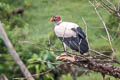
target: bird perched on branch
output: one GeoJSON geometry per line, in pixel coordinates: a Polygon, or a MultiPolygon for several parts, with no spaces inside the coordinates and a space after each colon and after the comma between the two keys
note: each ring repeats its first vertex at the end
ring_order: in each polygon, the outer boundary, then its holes
{"type": "Polygon", "coordinates": [[[76,24],[71,22],[66,22],[62,21],[60,16],[55,16],[51,18],[51,22],[55,23],[54,24],[54,29],[56,36],[60,38],[60,39],[63,43],[64,49],[66,52],[66,45],[72,49],[74,51],[80,52],[82,54],[88,52],[89,48],[88,49],[88,44],[86,40],[86,35],[85,34],[79,26],[79,25],[76,24]]]}

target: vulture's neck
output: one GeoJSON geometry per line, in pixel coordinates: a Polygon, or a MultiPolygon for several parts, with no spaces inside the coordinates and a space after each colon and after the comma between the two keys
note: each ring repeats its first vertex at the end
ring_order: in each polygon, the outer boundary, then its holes
{"type": "Polygon", "coordinates": [[[54,22],[54,26],[58,25],[63,22],[62,21],[61,19],[60,21],[56,21],[54,22]]]}

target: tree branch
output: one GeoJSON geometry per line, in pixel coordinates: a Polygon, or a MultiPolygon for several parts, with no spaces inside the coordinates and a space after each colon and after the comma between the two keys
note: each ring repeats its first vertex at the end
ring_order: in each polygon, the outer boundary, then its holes
{"type": "Polygon", "coordinates": [[[0,76],[0,80],[8,80],[7,76],[4,74],[3,74],[0,76]]]}
{"type": "Polygon", "coordinates": [[[24,64],[15,50],[13,46],[8,38],[6,33],[3,27],[2,26],[1,21],[0,24],[0,31],[2,38],[10,53],[13,58],[19,66],[22,72],[26,78],[28,80],[34,80],[34,79],[24,64]]]}
{"type": "Polygon", "coordinates": [[[120,66],[116,67],[103,60],[99,59],[96,58],[96,59],[91,56],[78,55],[74,54],[69,54],[71,55],[61,55],[56,58],[57,60],[61,60],[65,62],[69,62],[69,64],[72,64],[77,65],[77,66],[86,68],[95,72],[101,72],[99,73],[104,74],[112,76],[116,78],[120,78],[120,66]]]}

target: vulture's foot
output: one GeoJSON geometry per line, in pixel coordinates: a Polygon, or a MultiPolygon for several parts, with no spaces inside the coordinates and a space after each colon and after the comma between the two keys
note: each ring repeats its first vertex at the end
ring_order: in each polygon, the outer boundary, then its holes
{"type": "Polygon", "coordinates": [[[63,61],[69,61],[74,62],[75,60],[75,55],[68,55],[70,54],[64,55],[63,54],[61,55],[56,57],[56,60],[63,61]]]}

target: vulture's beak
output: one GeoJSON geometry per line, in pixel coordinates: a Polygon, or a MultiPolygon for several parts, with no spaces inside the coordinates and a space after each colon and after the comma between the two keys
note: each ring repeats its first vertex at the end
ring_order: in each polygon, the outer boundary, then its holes
{"type": "Polygon", "coordinates": [[[53,22],[54,20],[54,18],[51,18],[50,21],[53,22]]]}

